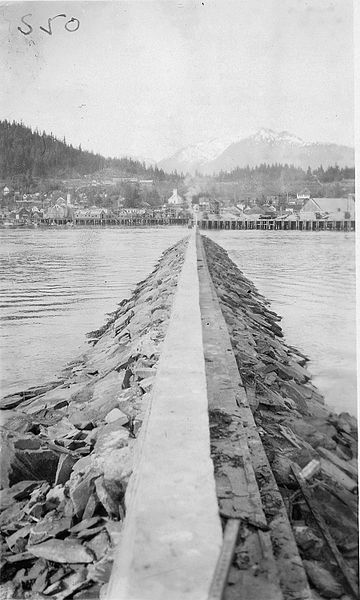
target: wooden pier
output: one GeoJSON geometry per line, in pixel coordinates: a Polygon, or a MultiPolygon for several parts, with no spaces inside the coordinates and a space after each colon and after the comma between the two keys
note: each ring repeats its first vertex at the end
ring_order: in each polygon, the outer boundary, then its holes
{"type": "Polygon", "coordinates": [[[131,227],[166,226],[170,225],[185,226],[189,223],[189,218],[164,218],[142,217],[129,216],[123,217],[107,216],[106,218],[82,217],[78,218],[54,219],[44,219],[41,224],[48,225],[66,225],[73,224],[77,226],[96,226],[100,227],[113,226],[131,227]]]}
{"type": "Polygon", "coordinates": [[[219,219],[215,220],[198,220],[198,228],[208,230],[212,229],[229,230],[252,230],[301,231],[355,231],[355,220],[343,220],[337,221],[322,219],[309,221],[309,220],[264,219],[254,220],[228,220],[219,219]]]}

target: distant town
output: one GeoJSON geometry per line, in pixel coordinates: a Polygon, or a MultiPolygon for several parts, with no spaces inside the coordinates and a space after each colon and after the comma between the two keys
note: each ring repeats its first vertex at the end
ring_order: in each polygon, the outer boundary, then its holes
{"type": "Polygon", "coordinates": [[[38,192],[23,194],[7,185],[2,188],[0,219],[0,226],[9,228],[54,226],[157,225],[184,225],[192,223],[195,214],[198,221],[221,222],[276,220],[288,222],[326,220],[330,222],[350,220],[355,220],[355,196],[352,192],[343,197],[313,197],[308,189],[299,190],[297,194],[281,194],[225,203],[224,199],[205,192],[194,194],[188,191],[182,196],[177,188],[173,188],[172,193],[154,206],[142,199],[139,206],[134,206],[133,196],[140,190],[145,199],[147,193],[152,194],[155,183],[151,180],[138,180],[134,178],[123,178],[121,183],[126,183],[130,191],[128,198],[116,193],[118,182],[102,182],[94,180],[77,188],[66,187],[48,192],[38,192]]]}
{"type": "Polygon", "coordinates": [[[263,162],[255,166],[239,167],[207,175],[196,170],[191,173],[174,170],[170,172],[131,158],[108,158],[72,146],[50,134],[42,133],[15,122],[0,121],[0,226],[8,228],[34,227],[190,225],[195,221],[203,228],[315,229],[327,228],[352,230],[355,226],[355,171],[353,166],[330,166],[305,169],[291,164],[268,164],[263,162]],[[300,224],[313,223],[308,227],[300,224]]]}

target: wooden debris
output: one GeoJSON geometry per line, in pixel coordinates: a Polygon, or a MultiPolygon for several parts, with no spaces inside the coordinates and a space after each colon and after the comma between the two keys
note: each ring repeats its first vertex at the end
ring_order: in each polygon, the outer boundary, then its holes
{"type": "Polygon", "coordinates": [[[238,534],[239,533],[240,521],[236,519],[228,519],[225,528],[222,546],[217,564],[215,570],[207,600],[220,600],[223,598],[224,590],[226,586],[229,572],[233,558],[238,534]]]}
{"type": "Polygon", "coordinates": [[[292,466],[293,473],[308,506],[336,562],[342,573],[345,580],[355,599],[358,599],[358,587],[354,581],[352,575],[338,549],[317,506],[307,483],[301,475],[299,467],[294,463],[292,466]]]}
{"type": "Polygon", "coordinates": [[[339,486],[343,487],[351,492],[356,492],[358,488],[357,483],[354,479],[350,477],[345,473],[337,466],[332,462],[326,459],[321,457],[320,460],[321,468],[325,474],[329,477],[333,479],[337,482],[339,486]]]}
{"type": "Polygon", "coordinates": [[[320,562],[304,560],[303,562],[308,576],[311,582],[323,597],[330,598],[338,598],[343,595],[344,590],[340,584],[339,584],[328,570],[324,569],[320,562]]]}
{"type": "Polygon", "coordinates": [[[343,460],[336,455],[332,452],[320,446],[317,448],[317,452],[324,458],[329,460],[333,463],[343,471],[350,477],[356,481],[357,481],[358,477],[357,469],[351,464],[347,461],[343,460]]]}
{"type": "Polygon", "coordinates": [[[291,429],[282,425],[279,425],[279,430],[282,435],[295,447],[299,449],[301,449],[302,446],[299,444],[297,440],[298,440],[297,436],[293,433],[291,429]]]}
{"type": "Polygon", "coordinates": [[[300,471],[300,475],[306,480],[311,479],[311,477],[317,473],[321,469],[321,465],[319,460],[313,459],[300,471]]]}

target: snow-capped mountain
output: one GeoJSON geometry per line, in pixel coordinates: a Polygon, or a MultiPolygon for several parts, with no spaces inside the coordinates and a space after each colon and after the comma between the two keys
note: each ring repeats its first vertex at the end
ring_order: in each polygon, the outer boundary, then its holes
{"type": "Polygon", "coordinates": [[[349,147],[335,144],[329,144],[306,142],[299,137],[286,131],[278,132],[263,128],[251,136],[243,138],[216,138],[183,148],[170,157],[159,162],[158,166],[169,172],[173,171],[193,173],[197,170],[205,174],[212,174],[221,171],[229,171],[237,167],[255,166],[262,163],[275,164],[273,163],[290,164],[307,169],[308,166],[315,168],[321,165],[325,168],[331,165],[337,164],[341,167],[354,165],[354,149],[349,147]]]}
{"type": "Polygon", "coordinates": [[[216,159],[235,141],[234,137],[227,136],[222,138],[213,138],[207,141],[203,141],[196,144],[190,145],[177,151],[175,154],[168,158],[163,160],[158,163],[159,168],[163,168],[167,171],[171,171],[176,170],[186,172],[193,172],[197,170],[201,171],[206,164],[216,159]]]}
{"type": "Polygon", "coordinates": [[[271,144],[287,143],[299,146],[303,146],[308,144],[299,137],[286,131],[283,131],[278,133],[270,129],[262,128],[249,138],[259,143],[264,142],[271,144]]]}

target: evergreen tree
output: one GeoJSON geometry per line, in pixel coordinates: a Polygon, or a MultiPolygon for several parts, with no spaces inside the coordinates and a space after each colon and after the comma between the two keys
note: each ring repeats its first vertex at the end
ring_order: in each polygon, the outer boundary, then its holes
{"type": "Polygon", "coordinates": [[[104,169],[116,170],[116,175],[126,177],[137,176],[161,181],[167,179],[173,179],[175,175],[166,175],[163,170],[152,167],[148,169],[145,164],[130,158],[106,158],[98,154],[82,150],[81,145],[77,148],[67,144],[65,138],[61,141],[56,138],[52,132],[48,135],[32,129],[21,124],[5,120],[0,122],[0,178],[6,179],[20,176],[29,173],[36,178],[67,177],[75,177],[95,173],[104,169]]]}

